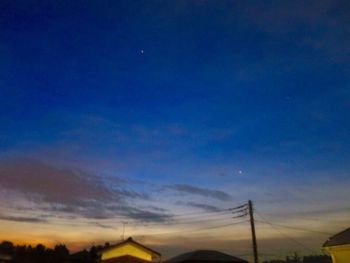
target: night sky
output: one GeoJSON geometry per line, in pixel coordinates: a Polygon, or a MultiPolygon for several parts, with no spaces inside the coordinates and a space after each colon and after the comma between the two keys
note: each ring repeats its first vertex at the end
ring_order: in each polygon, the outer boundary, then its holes
{"type": "Polygon", "coordinates": [[[248,258],[251,252],[250,229],[246,218],[233,219],[226,209],[240,205],[252,199],[256,209],[258,245],[261,253],[269,258],[294,251],[302,253],[320,253],[321,245],[329,236],[349,227],[350,205],[350,5],[349,1],[320,0],[310,1],[181,1],[27,1],[5,0],[0,2],[0,238],[19,243],[67,244],[72,250],[96,244],[119,241],[125,224],[125,234],[156,248],[166,256],[197,248],[212,248],[248,258]]]}

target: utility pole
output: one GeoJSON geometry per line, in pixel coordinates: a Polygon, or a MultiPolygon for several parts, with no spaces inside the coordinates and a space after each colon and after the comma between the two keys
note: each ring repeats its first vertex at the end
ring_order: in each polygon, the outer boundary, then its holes
{"type": "Polygon", "coordinates": [[[122,240],[126,239],[124,238],[125,230],[125,225],[129,223],[126,221],[122,221],[123,226],[122,235],[122,240]]]}
{"type": "Polygon", "coordinates": [[[254,219],[253,210],[253,205],[251,200],[249,200],[248,203],[248,207],[250,219],[251,228],[252,236],[253,251],[254,255],[254,263],[258,263],[258,254],[256,238],[255,229],[254,219]]]}

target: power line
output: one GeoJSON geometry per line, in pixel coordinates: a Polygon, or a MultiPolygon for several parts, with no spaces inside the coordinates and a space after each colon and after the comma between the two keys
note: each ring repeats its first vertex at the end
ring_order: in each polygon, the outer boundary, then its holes
{"type": "Polygon", "coordinates": [[[232,219],[244,217],[248,215],[248,212],[244,212],[246,213],[239,215],[231,217],[234,218],[232,219]]]}
{"type": "Polygon", "coordinates": [[[228,212],[232,213],[236,213],[241,212],[246,210],[247,208],[246,204],[244,205],[243,205],[231,208],[222,209],[215,211],[197,212],[192,213],[176,214],[170,216],[177,217],[190,217],[195,216],[193,217],[202,216],[208,214],[229,213],[228,212]]]}
{"type": "Polygon", "coordinates": [[[261,221],[269,225],[276,231],[290,240],[295,243],[302,247],[307,249],[308,250],[313,250],[313,249],[307,246],[293,238],[286,234],[282,232],[274,226],[274,224],[270,222],[258,213],[256,212],[257,215],[264,221],[261,221]]]}
{"type": "Polygon", "coordinates": [[[228,211],[223,211],[219,212],[203,213],[202,214],[192,215],[187,216],[185,215],[179,216],[175,214],[176,215],[170,215],[171,218],[185,219],[189,219],[194,218],[194,219],[203,217],[204,216],[208,217],[220,215],[222,214],[223,215],[228,215],[231,213],[228,211]]]}
{"type": "MultiPolygon", "coordinates": [[[[232,218],[230,214],[226,210],[226,214],[213,214],[209,215],[204,218],[202,217],[196,217],[192,219],[191,218],[175,219],[170,219],[163,222],[146,222],[142,223],[141,221],[136,220],[128,223],[132,225],[155,226],[166,226],[185,225],[199,223],[211,222],[216,221],[231,220],[232,218]]],[[[99,226],[97,223],[105,224],[102,227],[109,228],[115,228],[111,225],[119,224],[122,221],[110,221],[114,219],[100,220],[92,219],[86,219],[87,221],[72,220],[68,218],[63,218],[51,217],[46,219],[41,223],[56,225],[77,226],[81,226],[81,227],[94,225],[99,226]]]]}
{"type": "MultiPolygon", "coordinates": [[[[312,230],[304,228],[299,227],[289,226],[281,224],[269,222],[272,224],[278,227],[284,228],[288,228],[290,229],[302,231],[314,233],[323,235],[327,235],[328,236],[333,234],[325,232],[324,232],[312,230]]],[[[258,214],[258,212],[256,212],[261,218],[265,218],[265,220],[267,220],[266,218],[262,216],[260,210],[258,214]]],[[[258,220],[257,220],[258,222],[260,221],[258,220]]],[[[260,222],[262,222],[261,220],[260,222]]]]}
{"type": "Polygon", "coordinates": [[[246,205],[248,204],[242,204],[244,205],[240,205],[236,207],[230,208],[229,209],[230,211],[234,211],[235,210],[245,208],[246,210],[248,206],[246,205]]]}
{"type": "MultiPolygon", "coordinates": [[[[269,223],[271,224],[278,227],[291,229],[296,230],[308,232],[313,233],[324,235],[325,235],[329,236],[333,234],[329,233],[317,231],[312,230],[298,227],[295,227],[284,225],[273,223],[269,223]]],[[[264,223],[264,221],[257,220],[255,221],[262,222],[264,223]]]]}
{"type": "MultiPolygon", "coordinates": [[[[231,219],[233,218],[228,215],[220,215],[222,216],[217,216],[209,218],[203,218],[195,220],[187,220],[175,221],[153,222],[143,222],[143,223],[140,221],[128,222],[129,225],[140,226],[149,226],[153,227],[160,226],[158,227],[167,226],[185,225],[203,223],[208,222],[228,220],[233,220],[231,219]]],[[[67,219],[63,219],[63,220],[50,221],[49,220],[45,221],[45,223],[50,224],[50,223],[56,225],[76,225],[85,226],[97,224],[98,220],[91,221],[85,222],[74,221],[67,219]],[[71,222],[75,222],[76,223],[71,223],[71,222]]],[[[120,221],[110,222],[103,222],[108,225],[105,226],[107,227],[113,227],[109,225],[112,225],[119,224],[124,221],[120,221]]]]}
{"type": "Polygon", "coordinates": [[[198,216],[207,214],[211,214],[222,213],[229,212],[230,210],[230,208],[226,208],[228,209],[221,209],[213,211],[209,211],[195,212],[186,213],[174,214],[173,216],[179,217],[186,216],[195,216],[199,215],[198,216]]]}
{"type": "MultiPolygon", "coordinates": [[[[181,214],[159,214],[159,216],[164,216],[165,218],[168,217],[169,219],[180,220],[194,219],[201,218],[205,215],[207,217],[215,217],[222,214],[223,215],[227,214],[227,215],[231,214],[229,209],[223,209],[223,210],[212,212],[193,213],[181,214]]],[[[99,219],[100,221],[104,221],[104,222],[116,219],[121,219],[125,220],[127,219],[132,220],[139,221],[138,219],[134,219],[127,215],[116,215],[112,217],[105,219],[99,219]]],[[[2,207],[2,210],[4,210],[13,214],[23,215],[23,213],[19,214],[18,210],[9,209],[7,208],[3,209],[2,207]]],[[[36,216],[38,214],[32,211],[26,211],[26,213],[24,214],[36,216]]],[[[45,217],[48,218],[54,218],[58,219],[59,218],[50,214],[49,214],[45,217]]],[[[59,220],[69,220],[70,222],[70,218],[60,217],[59,220]]]]}
{"type": "MultiPolygon", "coordinates": [[[[324,218],[319,218],[311,217],[307,216],[307,213],[303,212],[299,212],[301,213],[293,213],[293,215],[292,216],[296,218],[301,218],[306,220],[315,221],[330,222],[334,223],[335,221],[339,221],[339,219],[327,220],[324,218]]],[[[262,212],[259,210],[258,212],[263,215],[270,216],[274,216],[281,217],[284,215],[278,214],[280,215],[273,214],[275,213],[270,213],[262,212]]],[[[343,207],[341,208],[335,209],[333,210],[337,211],[344,210],[341,212],[344,212],[350,210],[350,207],[343,207]]],[[[326,213],[331,213],[329,208],[326,210],[322,210],[314,211],[315,212],[319,213],[323,212],[326,213]]],[[[313,211],[310,211],[311,214],[313,211]]]]}
{"type": "MultiPolygon", "coordinates": [[[[174,216],[164,217],[164,221],[156,221],[148,220],[148,221],[140,219],[124,218],[122,219],[129,219],[130,224],[138,225],[136,224],[151,225],[165,225],[180,224],[197,222],[206,221],[210,221],[220,219],[227,217],[227,219],[231,218],[229,213],[226,210],[225,213],[219,212],[206,215],[204,214],[200,216],[198,214],[197,216],[181,217],[174,216]],[[207,219],[203,219],[204,216],[207,219]],[[134,222],[130,222],[131,220],[134,222]]],[[[116,221],[112,218],[109,218],[102,221],[106,222],[113,223],[116,221]]]]}
{"type": "MultiPolygon", "coordinates": [[[[183,218],[178,219],[174,218],[167,218],[166,217],[164,221],[153,222],[155,221],[149,222],[143,222],[139,220],[135,220],[134,222],[129,222],[129,224],[138,225],[150,226],[155,225],[160,225],[164,226],[167,225],[188,224],[199,222],[222,220],[227,219],[227,220],[232,218],[229,213],[223,214],[218,213],[220,214],[213,214],[203,217],[204,216],[199,217],[183,218]]],[[[116,221],[110,221],[114,219],[108,219],[108,221],[103,221],[106,222],[113,223],[116,221]]]]}
{"type": "Polygon", "coordinates": [[[233,218],[225,216],[227,217],[221,218],[223,217],[219,217],[207,219],[202,219],[187,221],[174,221],[158,222],[145,223],[142,225],[147,226],[159,225],[164,226],[175,225],[188,224],[199,223],[216,221],[221,220],[230,220],[233,218]]]}
{"type": "MultiPolygon", "coordinates": [[[[144,220],[142,218],[138,219],[134,219],[129,217],[122,218],[123,220],[128,219],[129,224],[133,224],[136,225],[140,224],[147,225],[168,225],[177,224],[182,223],[180,224],[188,223],[206,221],[210,221],[220,219],[231,219],[230,214],[212,214],[214,215],[209,215],[205,217],[207,219],[203,219],[203,216],[199,217],[184,218],[178,219],[170,217],[168,218],[164,217],[164,221],[160,221],[144,220]]],[[[109,219],[99,219],[98,221],[111,224],[118,223],[120,223],[120,220],[116,220],[112,218],[107,218],[109,219]]],[[[59,220],[68,221],[72,221],[68,218],[62,218],[59,220]]],[[[96,221],[96,218],[92,220],[96,221]]],[[[86,220],[90,220],[92,219],[88,219],[86,220]]]]}
{"type": "Polygon", "coordinates": [[[222,228],[226,227],[243,223],[248,222],[248,220],[246,220],[242,221],[233,223],[218,225],[209,227],[205,227],[196,229],[188,230],[188,229],[181,231],[167,232],[159,233],[144,235],[139,235],[142,236],[146,236],[144,237],[152,236],[165,235],[181,233],[186,233],[202,231],[215,229],[222,228]]]}
{"type": "MultiPolygon", "coordinates": [[[[235,210],[246,207],[246,205],[241,205],[241,206],[219,209],[216,211],[212,211],[194,212],[175,214],[159,214],[162,215],[172,217],[197,217],[205,215],[209,216],[214,214],[215,215],[219,213],[229,213],[229,212],[233,213],[240,212],[235,210]]],[[[1,207],[1,210],[7,210],[8,212],[17,213],[19,212],[19,209],[14,210],[7,207],[1,207]]],[[[125,215],[116,215],[111,219],[115,218],[128,219],[129,217],[127,214],[125,215]]],[[[41,211],[48,212],[55,212],[54,208],[52,211],[51,210],[43,209],[38,209],[41,211]]],[[[24,211],[28,214],[34,214],[36,213],[30,210],[29,210],[24,211]]],[[[244,210],[243,208],[242,211],[244,210]]]]}

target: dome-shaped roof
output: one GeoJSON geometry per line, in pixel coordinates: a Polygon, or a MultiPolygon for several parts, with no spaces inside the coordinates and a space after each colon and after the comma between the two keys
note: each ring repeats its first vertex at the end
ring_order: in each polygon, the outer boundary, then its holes
{"type": "Polygon", "coordinates": [[[172,263],[191,262],[221,262],[242,263],[248,263],[248,262],[242,259],[217,251],[213,250],[195,250],[197,251],[193,251],[182,254],[172,258],[166,261],[166,263],[172,263]]]}

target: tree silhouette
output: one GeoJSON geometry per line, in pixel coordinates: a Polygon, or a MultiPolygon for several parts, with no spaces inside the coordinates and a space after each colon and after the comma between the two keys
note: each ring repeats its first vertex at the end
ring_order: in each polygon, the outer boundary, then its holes
{"type": "Polygon", "coordinates": [[[0,252],[6,254],[12,255],[14,251],[14,246],[12,242],[8,241],[3,241],[0,245],[0,252]]]}
{"type": "Polygon", "coordinates": [[[53,251],[54,257],[52,262],[55,263],[65,262],[69,260],[69,251],[64,244],[58,244],[60,245],[56,245],[53,251]]]}

